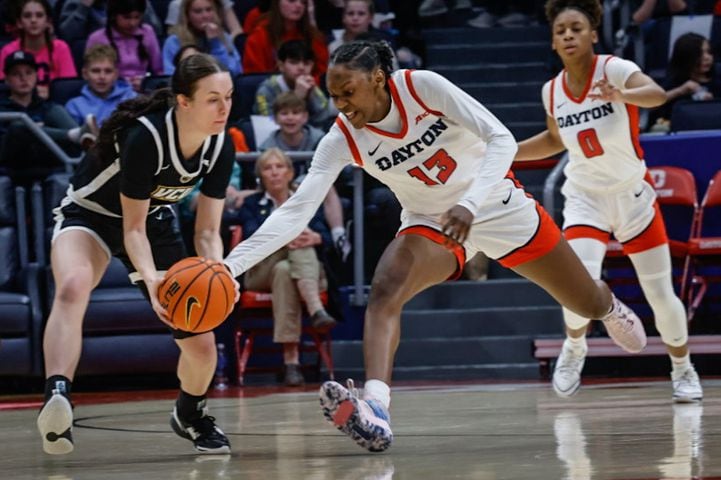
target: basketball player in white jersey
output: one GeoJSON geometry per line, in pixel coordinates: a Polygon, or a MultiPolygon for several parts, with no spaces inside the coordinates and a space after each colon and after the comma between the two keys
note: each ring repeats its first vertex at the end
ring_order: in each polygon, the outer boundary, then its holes
{"type": "Polygon", "coordinates": [[[466,259],[481,251],[543,287],[559,302],[583,317],[603,319],[619,344],[630,351],[640,351],[647,341],[638,317],[614,297],[603,282],[593,280],[545,211],[522,189],[509,170],[517,148],[512,135],[486,108],[446,79],[430,71],[392,71],[392,52],[386,43],[353,42],[339,47],[333,54],[327,76],[329,92],[341,114],[316,151],[308,175],[296,193],[267,219],[257,232],[235,248],[224,261],[236,277],[296,237],[310,219],[343,167],[352,162],[390,187],[403,207],[401,230],[385,251],[375,272],[365,317],[364,352],[367,379],[362,400],[351,386],[347,389],[335,382],[323,383],[320,393],[324,416],[363,447],[375,452],[387,449],[392,441],[389,413],[392,366],[400,335],[400,316],[403,305],[421,290],[459,275],[466,259]]]}
{"type": "MultiPolygon", "coordinates": [[[[666,99],[665,91],[632,62],[607,55],[595,55],[593,49],[603,9],[597,0],[551,0],[546,3],[546,14],[552,29],[552,46],[563,62],[565,69],[543,86],[542,95],[547,115],[547,130],[520,143],[516,160],[529,160],[547,157],[568,149],[569,163],[565,169],[566,181],[562,189],[566,200],[564,208],[564,235],[593,277],[598,279],[610,234],[614,234],[630,258],[646,298],[654,313],[656,326],[672,361],[673,400],[677,402],[694,402],[702,400],[702,387],[689,357],[687,326],[684,306],[673,290],[670,253],[664,224],[643,158],[638,136],[638,107],[650,108],[663,104],[666,99]]],[[[553,374],[553,387],[560,396],[570,396],[578,390],[587,349],[585,337],[588,318],[564,308],[567,336],[553,374]]]]}

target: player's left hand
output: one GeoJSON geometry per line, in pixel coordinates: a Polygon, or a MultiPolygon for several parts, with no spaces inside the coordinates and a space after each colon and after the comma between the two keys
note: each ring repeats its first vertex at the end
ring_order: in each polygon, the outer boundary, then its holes
{"type": "Polygon", "coordinates": [[[588,97],[594,100],[600,100],[612,102],[623,102],[623,92],[611,84],[604,78],[602,78],[594,83],[588,97]],[[594,93],[597,89],[598,91],[594,93]]]}
{"type": "Polygon", "coordinates": [[[467,208],[460,205],[455,205],[445,213],[441,218],[442,233],[448,237],[451,241],[459,244],[463,244],[467,238],[471,225],[473,219],[473,215],[467,208]]]}

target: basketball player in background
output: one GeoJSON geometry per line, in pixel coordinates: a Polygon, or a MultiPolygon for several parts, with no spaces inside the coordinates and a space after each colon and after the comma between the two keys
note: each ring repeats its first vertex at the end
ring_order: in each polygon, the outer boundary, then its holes
{"type": "Polygon", "coordinates": [[[640,351],[647,342],[639,319],[631,310],[614,298],[605,283],[593,280],[561,235],[551,218],[520,186],[509,170],[517,149],[513,136],[486,108],[446,79],[430,71],[392,71],[393,53],[386,43],[353,42],[340,46],[332,56],[327,78],[329,93],[341,113],[316,150],[310,170],[297,192],[271,214],[256,233],[235,247],[225,260],[234,277],[244,272],[296,237],[309,221],[343,167],[353,162],[390,187],[403,207],[401,230],[383,253],[373,279],[365,316],[364,347],[366,379],[363,399],[358,398],[352,385],[347,389],[335,382],[324,382],[319,393],[324,416],[363,447],[375,452],[387,449],[392,441],[389,412],[392,367],[400,336],[400,318],[403,305],[420,291],[460,274],[466,259],[481,251],[546,289],[553,297],[579,315],[603,320],[621,346],[631,351],[640,351]]]}
{"type": "MultiPolygon", "coordinates": [[[[71,180],[67,195],[56,210],[51,255],[55,294],[44,337],[44,349],[46,380],[45,401],[37,420],[45,452],[52,454],[65,454],[73,451],[71,385],[81,352],[83,321],[91,292],[103,276],[112,255],[119,257],[129,270],[131,280],[141,288],[160,319],[171,327],[167,314],[158,301],[157,290],[166,269],[187,256],[180,234],[173,228],[174,214],[171,206],[192,191],[194,185],[202,178],[196,217],[194,243],[199,255],[216,260],[222,259],[223,251],[219,231],[226,189],[235,157],[232,142],[225,134],[225,126],[230,109],[233,84],[228,70],[209,55],[199,54],[184,59],[172,76],[171,87],[121,104],[114,114],[103,124],[96,147],[84,158],[71,180]]],[[[177,371],[181,389],[171,418],[171,425],[177,434],[192,441],[197,451],[211,453],[230,453],[229,441],[207,413],[206,392],[214,373],[217,359],[213,332],[195,334],[173,329],[173,335],[181,351],[177,371]]]]}
{"type": "MultiPolygon", "coordinates": [[[[563,62],[565,69],[543,86],[542,96],[547,115],[547,130],[520,143],[516,160],[530,160],[549,157],[568,149],[569,162],[564,171],[567,179],[561,191],[565,197],[563,234],[593,277],[599,279],[609,237],[613,232],[632,262],[644,294],[654,313],[656,326],[667,349],[672,365],[673,400],[677,402],[693,402],[702,400],[702,387],[689,356],[687,325],[684,306],[673,290],[671,258],[664,224],[639,143],[638,107],[651,108],[666,102],[665,91],[630,61],[606,55],[595,55],[593,48],[602,14],[602,6],[598,0],[551,0],[546,3],[546,14],[552,29],[552,46],[563,62]]],[[[589,318],[565,308],[564,313],[567,335],[553,373],[553,388],[561,396],[571,396],[578,390],[587,350],[585,335],[589,318]]]]}

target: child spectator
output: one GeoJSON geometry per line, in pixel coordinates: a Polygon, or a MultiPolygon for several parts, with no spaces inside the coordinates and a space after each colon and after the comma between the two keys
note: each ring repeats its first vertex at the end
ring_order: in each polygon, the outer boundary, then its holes
{"type": "MultiPolygon", "coordinates": [[[[233,0],[222,0],[223,14],[223,22],[226,29],[232,38],[234,38],[238,35],[244,33],[234,9],[234,4],[233,0]]],[[[181,0],[171,0],[169,4],[165,21],[166,26],[171,27],[175,26],[178,22],[179,18],[179,13],[181,5],[181,0]]]]}
{"type": "MultiPolygon", "coordinates": [[[[38,93],[42,98],[48,98],[49,84],[52,79],[77,76],[76,70],[69,47],[65,42],[53,37],[53,28],[51,20],[51,7],[46,0],[23,0],[20,4],[16,25],[18,29],[18,38],[4,46],[0,52],[0,64],[4,64],[6,57],[16,51],[21,50],[32,54],[38,67],[37,77],[38,93]]],[[[0,79],[5,78],[1,74],[0,79]]]]}
{"type": "Polygon", "coordinates": [[[375,8],[373,0],[346,0],[344,3],[342,22],[344,29],[332,31],[334,38],[328,45],[329,53],[333,53],[340,45],[356,40],[359,35],[364,34],[370,34],[378,40],[385,40],[392,44],[393,40],[391,36],[382,30],[375,29],[372,25],[375,13],[375,8]]]}
{"type": "Polygon", "coordinates": [[[85,53],[82,75],[87,83],[83,87],[80,96],[70,99],[65,107],[76,122],[82,123],[88,114],[94,114],[97,120],[98,126],[102,124],[113,112],[121,102],[135,97],[136,93],[132,87],[123,80],[118,79],[119,73],[117,66],[118,57],[115,50],[111,46],[99,44],[89,48],[85,53]]]}
{"type": "MultiPolygon", "coordinates": [[[[286,92],[279,95],[273,104],[273,109],[276,122],[280,128],[261,144],[258,150],[265,151],[272,148],[279,148],[284,151],[314,151],[325,133],[307,124],[308,118],[306,103],[292,92],[286,92]]],[[[341,202],[335,187],[331,187],[324,201],[324,214],[331,229],[332,240],[343,263],[351,251],[351,245],[346,233],[343,218],[343,210],[341,202]]],[[[307,166],[299,171],[298,184],[302,180],[307,166]]]]}
{"type": "MultiPolygon", "coordinates": [[[[106,4],[106,0],[65,0],[62,6],[59,23],[59,28],[60,36],[69,42],[80,41],[87,38],[92,32],[105,27],[107,19],[106,4]]],[[[151,26],[155,32],[158,39],[164,35],[163,26],[154,11],[151,3],[148,4],[143,17],[143,22],[151,26]]]]}
{"type": "Polygon", "coordinates": [[[142,17],[145,11],[147,4],[146,0],[107,0],[107,22],[105,28],[93,32],[88,39],[86,50],[96,45],[102,44],[109,45],[117,52],[118,60],[117,66],[120,77],[126,80],[136,92],[140,91],[143,78],[149,73],[159,75],[163,73],[163,67],[159,44],[154,31],[150,25],[142,23],[142,17]]]}
{"type": "MultiPolygon", "coordinates": [[[[79,143],[88,148],[95,142],[98,131],[93,115],[89,115],[84,125],[80,127],[62,106],[40,98],[36,93],[38,66],[32,54],[17,50],[5,58],[3,72],[10,92],[8,97],[0,100],[0,113],[14,112],[25,113],[54,141],[61,147],[73,153],[79,143]]],[[[37,139],[21,121],[15,121],[8,124],[0,124],[0,164],[7,169],[17,182],[26,183],[42,178],[52,171],[64,167],[58,158],[41,142],[37,139]]]]}
{"type": "Polygon", "coordinates": [[[721,97],[721,78],[715,74],[713,55],[709,41],[703,36],[696,33],[686,33],[678,38],[674,44],[672,55],[669,63],[666,77],[662,85],[667,92],[667,102],[652,113],[653,122],[652,131],[664,131],[668,130],[673,105],[680,100],[703,101],[721,97]]]}
{"type": "Polygon", "coordinates": [[[259,150],[263,151],[273,147],[277,147],[284,151],[314,151],[324,135],[324,132],[307,124],[309,115],[305,102],[293,92],[288,91],[280,94],[273,103],[274,120],[280,128],[274,132],[260,145],[259,150]]]}
{"type": "Polygon", "coordinates": [[[240,56],[233,43],[232,38],[223,28],[221,19],[223,10],[220,0],[182,0],[178,24],[171,29],[172,34],[166,40],[163,46],[163,63],[165,75],[171,75],[174,71],[175,67],[173,63],[175,56],[182,46],[190,44],[195,45],[199,50],[215,57],[227,67],[233,75],[242,73],[240,56]]]}
{"type": "Polygon", "coordinates": [[[253,109],[255,114],[271,116],[273,106],[276,99],[281,93],[291,91],[306,103],[306,107],[310,122],[313,126],[324,129],[335,116],[337,112],[321,89],[320,89],[311,73],[314,62],[314,54],[312,49],[304,42],[300,40],[292,40],[282,44],[278,51],[278,59],[277,66],[280,73],[270,77],[259,85],[253,109]]]}
{"type": "Polygon", "coordinates": [[[243,67],[246,73],[270,72],[277,70],[277,51],[284,42],[291,40],[302,40],[313,48],[315,62],[313,72],[317,84],[321,76],[326,72],[329,57],[324,36],[311,22],[306,2],[302,0],[272,0],[269,11],[261,17],[253,31],[248,33],[244,49],[243,67]]]}

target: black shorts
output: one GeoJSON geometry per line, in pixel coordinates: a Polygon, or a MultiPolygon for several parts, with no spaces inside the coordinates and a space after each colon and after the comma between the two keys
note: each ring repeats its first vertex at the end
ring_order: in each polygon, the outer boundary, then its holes
{"type": "MultiPolygon", "coordinates": [[[[147,289],[128,256],[124,246],[122,224],[122,218],[115,218],[93,212],[71,202],[55,210],[55,224],[53,234],[53,238],[57,237],[61,232],[71,229],[80,229],[92,235],[109,256],[114,256],[121,260],[128,270],[131,281],[139,287],[145,297],[149,299],[147,289]]],[[[188,256],[178,225],[174,211],[168,207],[163,207],[147,216],[146,231],[157,270],[162,271],[168,270],[174,263],[188,256]]],[[[178,339],[190,337],[196,334],[179,330],[172,330],[174,338],[178,339]]]]}

